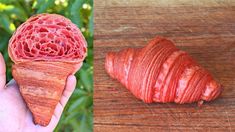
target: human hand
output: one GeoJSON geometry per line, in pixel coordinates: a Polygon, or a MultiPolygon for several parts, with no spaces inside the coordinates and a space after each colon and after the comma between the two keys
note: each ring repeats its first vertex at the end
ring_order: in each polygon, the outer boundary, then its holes
{"type": "Polygon", "coordinates": [[[51,120],[48,126],[47,127],[43,127],[39,125],[35,125],[33,122],[33,118],[31,113],[25,103],[20,93],[18,86],[14,80],[11,80],[7,85],[6,82],[6,69],[4,60],[2,55],[0,52],[0,132],[52,132],[55,128],[58,123],[64,108],[68,100],[75,88],[76,84],[76,79],[74,75],[70,75],[67,79],[67,83],[60,101],[57,105],[51,120]]]}

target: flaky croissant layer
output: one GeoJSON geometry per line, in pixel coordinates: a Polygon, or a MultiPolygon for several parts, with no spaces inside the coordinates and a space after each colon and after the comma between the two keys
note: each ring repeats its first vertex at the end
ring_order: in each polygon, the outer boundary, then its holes
{"type": "Polygon", "coordinates": [[[34,119],[34,123],[43,126],[47,126],[50,122],[53,116],[56,106],[62,98],[62,94],[65,88],[66,80],[69,75],[74,74],[80,69],[87,54],[87,43],[79,28],[68,19],[60,15],[54,14],[39,14],[29,18],[29,19],[18,27],[16,31],[11,38],[9,42],[8,48],[9,56],[14,63],[12,70],[12,74],[14,78],[19,86],[20,92],[27,106],[32,113],[34,119]]]}
{"type": "Polygon", "coordinates": [[[156,102],[161,102],[163,103],[170,102],[181,103],[179,104],[187,103],[209,101],[213,100],[218,97],[221,93],[223,88],[219,83],[214,80],[210,73],[193,60],[187,53],[176,48],[174,44],[170,41],[161,37],[157,37],[152,40],[149,43],[146,47],[138,49],[129,48],[122,50],[118,52],[110,52],[106,55],[105,68],[108,74],[119,81],[138,98],[142,100],[147,103],[156,102]]]}

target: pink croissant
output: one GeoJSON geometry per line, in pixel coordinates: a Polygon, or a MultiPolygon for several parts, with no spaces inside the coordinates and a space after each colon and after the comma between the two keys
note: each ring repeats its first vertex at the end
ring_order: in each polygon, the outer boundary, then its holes
{"type": "Polygon", "coordinates": [[[221,93],[223,88],[218,82],[214,80],[211,74],[192,59],[187,53],[176,48],[174,44],[170,41],[161,37],[157,37],[150,41],[148,45],[143,48],[136,49],[130,48],[125,49],[118,52],[110,52],[106,55],[105,68],[108,74],[119,81],[130,91],[139,99],[140,99],[147,103],[158,102],[166,103],[169,102],[173,102],[181,104],[186,103],[199,102],[200,105],[205,101],[210,101],[216,99],[221,93]]]}
{"type": "Polygon", "coordinates": [[[87,53],[87,43],[79,29],[68,19],[62,16],[55,14],[41,14],[29,18],[26,22],[19,26],[14,34],[10,40],[8,49],[10,57],[14,63],[12,70],[13,77],[19,85],[21,94],[29,109],[33,115],[35,124],[39,124],[43,126],[47,126],[51,119],[54,112],[56,106],[60,100],[63,91],[65,86],[67,77],[71,74],[73,74],[80,68],[87,53]]]}

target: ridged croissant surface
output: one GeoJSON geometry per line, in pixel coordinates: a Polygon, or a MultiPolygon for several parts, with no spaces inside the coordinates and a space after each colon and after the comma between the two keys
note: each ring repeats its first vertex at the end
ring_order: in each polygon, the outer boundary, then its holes
{"type": "Polygon", "coordinates": [[[222,88],[220,84],[214,80],[210,73],[196,63],[187,53],[176,48],[174,44],[170,41],[161,37],[157,37],[150,42],[146,47],[138,49],[129,48],[122,50],[118,52],[110,52],[106,55],[105,68],[109,75],[113,78],[118,80],[129,90],[138,98],[142,100],[147,103],[156,102],[163,102],[161,103],[171,102],[180,103],[178,104],[197,102],[201,105],[205,101],[209,101],[213,100],[219,96],[222,92],[222,88]]]}
{"type": "Polygon", "coordinates": [[[83,61],[86,56],[87,49],[87,45],[85,40],[82,34],[78,28],[68,19],[62,16],[54,14],[41,14],[29,18],[26,22],[19,26],[15,33],[13,35],[9,42],[8,52],[10,57],[14,63],[12,70],[13,77],[19,85],[21,94],[27,105],[33,115],[35,124],[39,124],[46,127],[49,123],[54,112],[54,110],[60,99],[65,86],[67,77],[71,74],[74,74],[81,66],[83,61]]]}

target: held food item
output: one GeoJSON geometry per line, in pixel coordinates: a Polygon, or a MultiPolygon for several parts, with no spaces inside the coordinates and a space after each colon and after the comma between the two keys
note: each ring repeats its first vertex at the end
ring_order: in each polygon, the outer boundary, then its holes
{"type": "Polygon", "coordinates": [[[78,28],[68,19],[62,16],[54,14],[40,14],[30,18],[24,23],[18,27],[18,28],[11,38],[9,42],[8,52],[10,57],[14,63],[12,70],[13,76],[19,86],[21,94],[23,98],[31,112],[32,112],[35,124],[39,124],[46,127],[49,123],[54,112],[55,107],[58,104],[63,92],[66,82],[67,77],[71,74],[75,74],[76,71],[80,69],[87,52],[87,45],[85,40],[82,34],[78,28]]]}
{"type": "Polygon", "coordinates": [[[222,90],[221,84],[220,84],[214,80],[210,73],[203,68],[190,57],[187,53],[176,48],[174,44],[170,41],[161,37],[157,37],[150,41],[146,47],[137,49],[129,48],[122,50],[118,52],[110,52],[106,55],[105,68],[108,74],[119,81],[139,99],[140,99],[147,103],[158,102],[166,103],[171,102],[180,103],[178,104],[197,102],[201,105],[205,101],[210,101],[215,99],[221,94],[222,90]]]}

